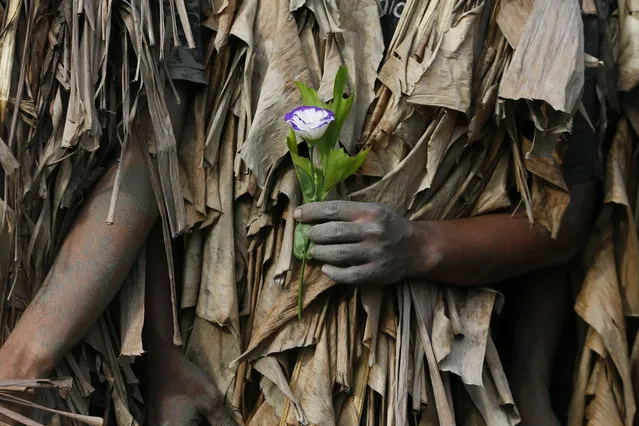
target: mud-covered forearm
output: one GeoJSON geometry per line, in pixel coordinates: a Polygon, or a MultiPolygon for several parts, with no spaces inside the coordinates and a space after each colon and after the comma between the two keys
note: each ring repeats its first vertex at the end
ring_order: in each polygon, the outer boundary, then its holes
{"type": "Polygon", "coordinates": [[[419,278],[451,285],[482,286],[548,266],[565,262],[574,256],[585,242],[589,227],[593,220],[596,193],[594,182],[571,187],[571,202],[566,212],[558,238],[554,239],[539,225],[530,225],[526,217],[499,213],[458,220],[412,222],[383,205],[345,201],[336,201],[306,204],[296,210],[295,215],[300,222],[312,224],[307,235],[312,243],[311,254],[315,260],[324,263],[322,270],[335,281],[348,284],[392,284],[406,278],[419,278]]]}
{"type": "Polygon", "coordinates": [[[596,197],[596,188],[593,181],[571,187],[571,202],[565,213],[558,238],[553,239],[547,231],[539,225],[531,225],[526,217],[522,215],[513,217],[509,214],[491,214],[465,219],[424,223],[421,243],[419,252],[424,259],[421,275],[433,280],[454,285],[462,285],[475,286],[488,284],[543,268],[564,263],[574,257],[585,243],[594,216],[596,197]]]}
{"type": "Polygon", "coordinates": [[[131,148],[124,161],[122,178],[114,221],[112,225],[106,223],[116,168],[115,164],[96,186],[61,248],[47,277],[5,344],[0,350],[0,377],[42,377],[48,375],[55,366],[84,335],[116,294],[135,260],[146,237],[158,215],[158,211],[142,154],[135,144],[131,144],[131,148]]]}

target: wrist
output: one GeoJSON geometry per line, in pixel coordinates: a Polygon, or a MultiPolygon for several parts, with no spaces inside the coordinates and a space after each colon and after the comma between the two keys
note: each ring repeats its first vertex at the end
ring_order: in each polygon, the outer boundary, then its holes
{"type": "Polygon", "coordinates": [[[33,339],[27,339],[21,343],[14,344],[15,340],[9,339],[0,349],[0,379],[35,379],[46,378],[56,365],[48,352],[45,348],[32,347],[27,343],[33,339]]]}
{"type": "Polygon", "coordinates": [[[412,275],[417,278],[431,279],[441,262],[442,257],[442,247],[439,240],[436,221],[422,221],[420,222],[411,222],[414,230],[413,234],[415,254],[414,258],[415,262],[412,269],[412,275]]]}

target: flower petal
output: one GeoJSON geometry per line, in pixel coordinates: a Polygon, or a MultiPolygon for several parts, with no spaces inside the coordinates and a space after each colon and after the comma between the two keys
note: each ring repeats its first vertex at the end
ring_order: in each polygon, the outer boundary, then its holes
{"type": "Polygon", "coordinates": [[[335,120],[334,113],[329,110],[314,106],[301,106],[291,111],[285,115],[285,120],[293,129],[297,136],[307,141],[321,138],[326,131],[329,124],[335,120]]]}

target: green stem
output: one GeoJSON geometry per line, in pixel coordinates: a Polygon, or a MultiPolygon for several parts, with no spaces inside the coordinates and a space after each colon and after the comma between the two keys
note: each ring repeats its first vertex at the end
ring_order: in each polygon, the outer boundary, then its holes
{"type": "Polygon", "coordinates": [[[298,291],[298,321],[301,322],[302,320],[302,307],[303,303],[302,299],[303,293],[303,283],[305,268],[307,257],[307,252],[310,245],[310,241],[307,237],[304,248],[304,254],[302,260],[300,276],[298,291]]]}
{"type": "MultiPolygon", "coordinates": [[[[304,244],[304,253],[302,258],[302,262],[299,282],[298,291],[298,321],[301,322],[302,318],[302,302],[304,278],[304,275],[307,258],[307,253],[311,243],[307,237],[304,244]]],[[[314,162],[314,145],[308,143],[309,151],[309,156],[311,167],[313,182],[313,196],[311,200],[305,200],[305,202],[312,202],[316,201],[318,192],[318,178],[314,162]]]]}
{"type": "Polygon", "coordinates": [[[314,162],[314,154],[315,146],[309,144],[309,156],[312,174],[313,182],[313,200],[310,201],[315,201],[317,197],[318,182],[318,178],[314,162]]]}

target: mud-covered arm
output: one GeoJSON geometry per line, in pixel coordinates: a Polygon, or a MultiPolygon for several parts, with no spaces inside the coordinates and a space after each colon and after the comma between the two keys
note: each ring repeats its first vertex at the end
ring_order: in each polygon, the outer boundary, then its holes
{"type": "Polygon", "coordinates": [[[567,262],[579,251],[585,242],[594,216],[596,197],[595,180],[570,186],[571,201],[568,207],[557,239],[553,239],[547,231],[538,225],[531,225],[525,216],[512,216],[507,213],[498,213],[458,220],[411,222],[384,205],[339,201],[306,204],[295,211],[298,221],[315,224],[310,228],[309,236],[313,244],[311,251],[312,257],[323,264],[323,271],[335,281],[350,284],[373,283],[381,285],[390,284],[405,278],[421,278],[446,284],[466,286],[481,286],[549,266],[567,262]]]}

